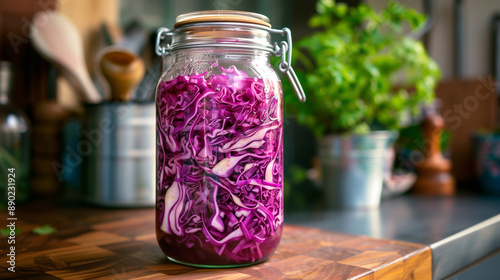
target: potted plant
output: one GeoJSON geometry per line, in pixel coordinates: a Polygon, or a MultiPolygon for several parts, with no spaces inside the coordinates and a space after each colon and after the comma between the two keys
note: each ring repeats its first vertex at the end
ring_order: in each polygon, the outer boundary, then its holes
{"type": "Polygon", "coordinates": [[[295,115],[297,122],[310,128],[318,139],[318,148],[322,169],[324,190],[328,206],[353,207],[378,207],[382,183],[386,149],[397,136],[397,131],[411,119],[412,114],[418,114],[421,103],[429,103],[433,101],[435,87],[440,75],[439,67],[428,55],[421,42],[412,37],[411,31],[415,31],[424,26],[426,16],[395,2],[390,2],[385,9],[378,13],[366,5],[350,7],[342,3],[336,3],[332,0],[320,0],[317,4],[317,14],[310,19],[309,25],[317,30],[311,35],[300,40],[294,49],[294,66],[307,96],[307,102],[299,103],[290,95],[285,95],[285,109],[287,113],[295,115]]]}

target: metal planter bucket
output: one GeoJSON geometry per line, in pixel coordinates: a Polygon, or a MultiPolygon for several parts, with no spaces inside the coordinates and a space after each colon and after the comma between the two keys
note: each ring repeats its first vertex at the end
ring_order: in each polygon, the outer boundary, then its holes
{"type": "Polygon", "coordinates": [[[155,205],[155,113],[155,103],[149,103],[113,102],[109,103],[87,105],[85,109],[85,118],[82,138],[94,144],[92,148],[83,159],[82,175],[84,198],[88,203],[109,207],[142,207],[155,205]]]}
{"type": "Polygon", "coordinates": [[[319,147],[318,151],[322,169],[322,178],[327,208],[374,208],[378,207],[380,203],[387,149],[397,137],[397,132],[387,131],[376,131],[365,135],[354,135],[340,136],[334,135],[326,136],[319,140],[319,147]]]}

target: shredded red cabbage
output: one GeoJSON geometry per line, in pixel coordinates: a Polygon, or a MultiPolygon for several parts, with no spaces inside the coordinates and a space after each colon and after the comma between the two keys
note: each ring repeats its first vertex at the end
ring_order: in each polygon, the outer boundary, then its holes
{"type": "Polygon", "coordinates": [[[157,90],[157,232],[160,245],[167,255],[176,260],[194,264],[221,265],[252,263],[267,259],[275,250],[280,240],[283,220],[283,149],[281,85],[268,79],[251,78],[234,67],[227,69],[221,68],[222,74],[205,78],[206,73],[189,76],[184,75],[160,83],[157,90]]]}

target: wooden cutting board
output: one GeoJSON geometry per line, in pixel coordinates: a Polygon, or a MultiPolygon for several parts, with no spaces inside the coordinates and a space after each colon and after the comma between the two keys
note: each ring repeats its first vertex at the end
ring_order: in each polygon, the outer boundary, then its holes
{"type": "MultiPolygon", "coordinates": [[[[1,252],[0,259],[0,279],[15,277],[19,279],[107,279],[428,279],[432,279],[431,251],[428,246],[398,241],[378,239],[285,224],[282,240],[275,254],[266,262],[252,266],[230,269],[201,269],[175,264],[166,259],[157,244],[154,229],[154,209],[104,209],[80,206],[65,207],[43,202],[17,206],[15,216],[17,218],[16,227],[22,231],[16,236],[16,273],[7,271],[6,257],[9,247],[4,236],[0,243],[1,252]],[[49,224],[58,231],[49,235],[37,235],[32,232],[34,227],[49,224]]],[[[0,217],[1,222],[7,221],[7,209],[2,209],[0,217]]]]}

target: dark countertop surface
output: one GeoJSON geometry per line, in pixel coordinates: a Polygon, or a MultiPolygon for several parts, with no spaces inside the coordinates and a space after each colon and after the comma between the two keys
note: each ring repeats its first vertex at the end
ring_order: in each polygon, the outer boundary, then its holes
{"type": "MultiPolygon", "coordinates": [[[[374,238],[421,244],[432,250],[432,271],[433,279],[442,279],[466,267],[493,252],[500,252],[500,197],[474,194],[459,194],[451,197],[432,197],[405,195],[383,200],[378,209],[361,211],[347,210],[322,210],[297,213],[285,213],[285,223],[291,227],[301,225],[310,230],[317,228],[332,231],[337,234],[349,234],[374,238]]],[[[40,252],[54,245],[55,240],[66,246],[66,241],[85,237],[84,243],[94,238],[91,229],[101,234],[99,226],[92,225],[111,222],[109,229],[114,234],[121,234],[118,220],[130,220],[131,224],[123,228],[129,229],[123,235],[134,240],[144,238],[146,243],[136,244],[140,247],[147,243],[156,252],[156,257],[162,258],[162,254],[159,250],[152,230],[153,217],[153,208],[126,211],[89,207],[65,201],[57,204],[37,203],[17,206],[19,218],[16,224],[24,229],[19,238],[20,244],[19,259],[23,259],[22,254],[30,254],[30,252],[40,252]],[[29,232],[32,227],[50,223],[59,230],[48,238],[44,236],[35,236],[29,232]],[[131,218],[131,213],[141,216],[140,218],[131,218]]],[[[54,271],[65,272],[65,269],[50,266],[54,271]]],[[[164,260],[158,261],[158,265],[165,265],[164,260]]],[[[24,267],[26,263],[20,262],[18,267],[24,267]]],[[[67,251],[68,256],[73,256],[73,252],[67,251]]],[[[100,237],[90,243],[100,241],[100,237]]],[[[6,220],[5,214],[1,219],[6,220]]],[[[134,248],[131,252],[139,249],[134,248]]]]}
{"type": "Polygon", "coordinates": [[[92,207],[69,201],[50,202],[46,201],[37,201],[16,206],[15,212],[1,211],[0,220],[13,222],[18,232],[13,235],[14,246],[0,241],[0,250],[4,255],[1,266],[7,268],[0,271],[0,279],[97,279],[101,280],[122,279],[197,279],[357,279],[361,280],[380,279],[412,279],[419,280],[430,279],[432,274],[431,248],[427,245],[355,235],[285,224],[280,244],[271,258],[265,262],[246,267],[223,269],[198,268],[177,264],[167,259],[158,245],[155,232],[155,208],[119,209],[92,207]],[[42,235],[33,231],[43,225],[49,225],[56,230],[48,235],[42,235]],[[9,253],[11,262],[4,262],[9,253]]]}
{"type": "Polygon", "coordinates": [[[433,197],[406,195],[385,199],[381,203],[380,208],[373,210],[328,210],[296,214],[289,214],[284,218],[287,223],[295,224],[353,234],[425,244],[431,246],[433,257],[433,279],[440,279],[449,275],[490,253],[500,248],[500,197],[474,194],[459,194],[449,197],[433,197]]]}

